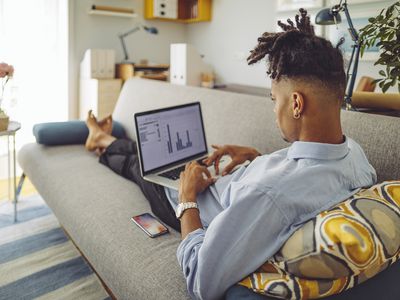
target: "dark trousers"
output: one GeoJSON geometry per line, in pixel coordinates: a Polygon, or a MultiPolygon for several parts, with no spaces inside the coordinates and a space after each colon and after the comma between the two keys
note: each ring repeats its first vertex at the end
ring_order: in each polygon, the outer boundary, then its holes
{"type": "Polygon", "coordinates": [[[178,219],[176,219],[175,213],[165,194],[164,187],[144,180],[141,175],[139,161],[137,154],[136,142],[126,139],[117,139],[105,149],[105,152],[100,157],[99,161],[121,176],[136,183],[140,188],[148,201],[151,207],[152,212],[162,221],[176,230],[180,232],[180,223],[178,219]]]}

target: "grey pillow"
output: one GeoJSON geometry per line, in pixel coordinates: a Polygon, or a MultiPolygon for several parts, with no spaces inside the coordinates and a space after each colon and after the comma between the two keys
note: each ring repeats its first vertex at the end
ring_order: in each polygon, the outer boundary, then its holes
{"type": "MultiPolygon", "coordinates": [[[[81,121],[73,120],[75,121],[57,122],[51,122],[35,124],[33,127],[33,133],[35,137],[38,144],[49,145],[56,145],[79,144],[84,144],[87,138],[89,132],[85,122],[81,121]]],[[[126,138],[125,130],[119,122],[113,121],[112,135],[118,138],[126,138]]]]}

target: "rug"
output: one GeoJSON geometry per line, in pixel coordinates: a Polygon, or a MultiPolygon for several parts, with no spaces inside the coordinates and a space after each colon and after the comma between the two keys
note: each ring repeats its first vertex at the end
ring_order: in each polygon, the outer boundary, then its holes
{"type": "Polygon", "coordinates": [[[18,206],[18,223],[13,223],[13,205],[9,202],[0,205],[0,299],[111,299],[107,293],[96,275],[61,228],[55,216],[39,195],[34,195],[20,199],[18,206]]]}

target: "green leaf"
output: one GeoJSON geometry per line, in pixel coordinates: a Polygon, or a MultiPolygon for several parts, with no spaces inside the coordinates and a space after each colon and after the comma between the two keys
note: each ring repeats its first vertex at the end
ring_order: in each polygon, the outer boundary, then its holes
{"type": "Polygon", "coordinates": [[[384,84],[382,88],[382,92],[385,93],[386,93],[386,92],[389,88],[391,85],[391,84],[392,83],[388,82],[384,84]]]}
{"type": "Polygon", "coordinates": [[[375,79],[375,81],[374,79],[372,83],[375,84],[376,84],[382,81],[384,79],[375,79]]]}
{"type": "Polygon", "coordinates": [[[370,23],[374,23],[376,19],[377,18],[370,18],[368,20],[370,23]]]}
{"type": "Polygon", "coordinates": [[[386,73],[382,70],[380,70],[379,73],[381,76],[386,76],[386,73]]]}
{"type": "Polygon", "coordinates": [[[361,45],[360,54],[361,59],[362,58],[364,54],[365,48],[364,44],[362,47],[361,45]]]}
{"type": "Polygon", "coordinates": [[[378,64],[382,65],[386,65],[386,61],[382,58],[380,58],[373,64],[376,65],[380,65],[378,64]]]}
{"type": "Polygon", "coordinates": [[[394,8],[393,4],[392,6],[389,7],[386,12],[386,18],[388,18],[392,17],[394,8]]]}

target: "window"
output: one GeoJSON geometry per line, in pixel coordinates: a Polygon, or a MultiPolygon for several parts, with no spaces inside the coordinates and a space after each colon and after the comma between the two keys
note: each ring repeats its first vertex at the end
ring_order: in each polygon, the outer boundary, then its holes
{"type": "MultiPolygon", "coordinates": [[[[33,141],[32,127],[35,123],[51,121],[63,121],[68,119],[68,0],[0,0],[0,60],[13,65],[15,69],[14,79],[7,84],[3,105],[11,120],[21,121],[22,128],[17,134],[17,150],[25,143],[33,141]]],[[[2,146],[0,152],[0,158],[5,155],[7,148],[2,146]]],[[[1,163],[7,159],[0,159],[0,164],[0,169],[6,170],[5,163],[1,163]]]]}

